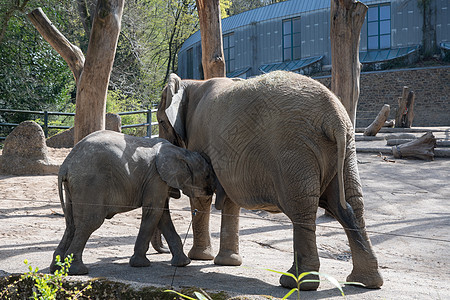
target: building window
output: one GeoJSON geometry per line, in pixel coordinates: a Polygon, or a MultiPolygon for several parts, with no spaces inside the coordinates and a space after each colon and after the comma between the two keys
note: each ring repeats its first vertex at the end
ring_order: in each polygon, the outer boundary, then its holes
{"type": "Polygon", "coordinates": [[[232,33],[223,36],[223,47],[225,59],[226,67],[226,71],[227,73],[235,70],[235,50],[234,33],[232,33]]]}
{"type": "Polygon", "coordinates": [[[368,31],[367,48],[370,49],[386,49],[390,48],[391,44],[391,17],[390,4],[379,4],[381,5],[369,6],[367,14],[367,33],[368,31]]]}
{"type": "Polygon", "coordinates": [[[292,18],[283,20],[282,31],[283,39],[282,43],[283,51],[283,61],[297,60],[301,58],[301,53],[300,48],[301,44],[300,25],[300,17],[292,18]]]}
{"type": "Polygon", "coordinates": [[[187,50],[187,79],[193,79],[193,71],[194,67],[193,62],[193,48],[191,48],[187,50]]]}

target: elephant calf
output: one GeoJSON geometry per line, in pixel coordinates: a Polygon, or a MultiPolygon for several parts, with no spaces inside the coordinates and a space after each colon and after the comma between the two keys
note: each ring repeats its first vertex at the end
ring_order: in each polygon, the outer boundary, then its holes
{"type": "Polygon", "coordinates": [[[58,177],[59,194],[66,221],[66,228],[62,239],[53,255],[53,261],[50,267],[51,272],[56,271],[55,259],[57,255],[64,257],[72,253],[74,258],[68,274],[85,274],[89,271],[82,261],[82,253],[88,239],[93,232],[100,227],[106,218],[112,218],[115,214],[142,207],[142,219],[133,254],[130,260],[130,265],[136,267],[148,266],[150,262],[146,257],[150,240],[157,227],[162,232],[173,255],[171,264],[175,266],[184,266],[190,263],[190,259],[184,254],[180,237],[176,232],[169,213],[168,206],[169,190],[173,188],[180,189],[188,196],[201,197],[212,195],[214,186],[214,175],[211,167],[201,155],[175,146],[162,138],[148,139],[134,137],[111,131],[99,131],[89,135],[76,145],[61,165],[58,177]],[[63,194],[63,186],[65,191],[65,200],[63,194]]]}

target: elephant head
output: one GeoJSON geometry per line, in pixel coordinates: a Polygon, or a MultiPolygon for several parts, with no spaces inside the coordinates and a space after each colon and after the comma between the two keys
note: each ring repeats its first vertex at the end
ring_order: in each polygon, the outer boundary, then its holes
{"type": "Polygon", "coordinates": [[[156,164],[157,170],[161,177],[170,187],[182,190],[188,197],[202,197],[211,196],[215,187],[215,179],[214,174],[210,165],[199,153],[189,151],[170,144],[163,144],[160,149],[156,159],[156,164]]]}

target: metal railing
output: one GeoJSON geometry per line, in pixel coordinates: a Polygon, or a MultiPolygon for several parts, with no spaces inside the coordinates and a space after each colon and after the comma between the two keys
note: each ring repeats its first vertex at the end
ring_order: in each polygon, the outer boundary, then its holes
{"type": "MultiPolygon", "coordinates": [[[[43,124],[40,124],[44,132],[45,137],[47,138],[49,129],[68,129],[72,126],[52,125],[49,124],[49,116],[57,115],[58,116],[69,116],[74,117],[75,113],[58,112],[44,111],[30,111],[26,110],[4,109],[0,109],[0,113],[14,113],[34,115],[43,115],[43,124]]],[[[125,112],[120,112],[117,114],[121,116],[125,115],[142,114],[147,114],[147,120],[145,123],[133,124],[128,124],[120,126],[122,129],[127,128],[133,128],[145,126],[147,127],[147,136],[152,138],[152,131],[153,127],[158,125],[158,122],[152,122],[152,114],[158,110],[156,109],[147,109],[149,110],[144,110],[125,112]]],[[[0,126],[15,127],[19,125],[15,123],[0,122],[0,126]]],[[[0,140],[3,140],[7,137],[1,137],[0,135],[0,140]]]]}

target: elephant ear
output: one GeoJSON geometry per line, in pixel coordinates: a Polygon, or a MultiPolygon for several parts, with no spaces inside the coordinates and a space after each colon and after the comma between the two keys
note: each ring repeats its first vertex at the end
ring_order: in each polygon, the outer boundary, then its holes
{"type": "Polygon", "coordinates": [[[165,110],[165,114],[167,118],[169,124],[175,134],[176,144],[181,147],[185,147],[186,134],[185,131],[185,124],[186,102],[185,91],[180,79],[177,75],[172,73],[169,77],[168,83],[166,89],[165,110]]]}
{"type": "Polygon", "coordinates": [[[183,190],[187,184],[189,185],[188,181],[191,181],[192,176],[192,172],[189,167],[181,150],[182,149],[170,144],[162,144],[160,149],[156,158],[156,167],[161,179],[169,185],[169,187],[183,190]]]}

